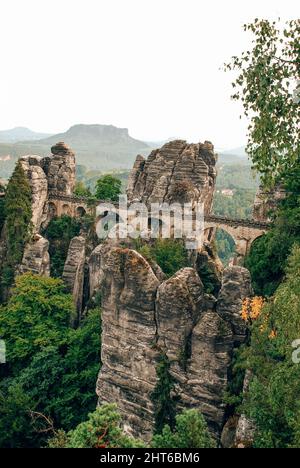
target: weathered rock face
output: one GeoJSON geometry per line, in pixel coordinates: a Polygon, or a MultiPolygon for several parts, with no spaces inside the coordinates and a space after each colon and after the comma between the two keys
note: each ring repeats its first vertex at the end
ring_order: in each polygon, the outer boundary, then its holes
{"type": "Polygon", "coordinates": [[[70,243],[68,251],[68,255],[64,267],[63,275],[62,277],[67,287],[67,291],[73,295],[74,303],[78,316],[79,321],[82,310],[84,281],[85,274],[86,252],[86,240],[83,236],[79,236],[73,238],[70,243]]]}
{"type": "MultiPolygon", "coordinates": [[[[236,431],[235,435],[234,446],[238,448],[248,448],[253,446],[254,439],[256,428],[254,422],[248,418],[245,414],[242,414],[238,420],[236,431]]],[[[247,371],[245,376],[243,389],[243,393],[246,394],[249,390],[249,386],[251,381],[252,375],[250,371],[247,371]]]]}
{"type": "Polygon", "coordinates": [[[203,248],[196,254],[195,267],[204,284],[206,290],[217,296],[220,290],[222,282],[222,276],[223,266],[216,252],[212,248],[210,243],[204,242],[203,248]]]}
{"type": "Polygon", "coordinates": [[[50,259],[48,251],[49,243],[46,239],[39,235],[35,235],[30,243],[27,244],[24,251],[22,263],[19,270],[21,274],[25,273],[30,271],[35,274],[45,276],[50,276],[50,259]]]}
{"type": "Polygon", "coordinates": [[[71,149],[63,143],[59,143],[51,148],[52,156],[43,157],[37,156],[23,156],[20,160],[24,170],[28,177],[31,186],[32,194],[32,220],[34,231],[38,233],[46,221],[48,216],[49,210],[48,203],[49,191],[58,192],[62,195],[72,195],[75,187],[75,179],[76,175],[75,162],[75,156],[71,149]]]}
{"type": "Polygon", "coordinates": [[[166,144],[162,148],[152,151],[147,160],[140,156],[137,157],[129,179],[127,193],[129,201],[137,200],[147,204],[158,202],[183,202],[194,201],[203,202],[205,206],[205,212],[208,213],[211,209],[212,201],[216,178],[216,168],[217,156],[214,152],[214,148],[212,144],[208,142],[196,144],[189,144],[185,141],[181,140],[177,140],[166,144]]]}
{"type": "Polygon", "coordinates": [[[252,216],[255,221],[264,222],[270,222],[272,214],[277,209],[280,202],[282,200],[286,197],[286,192],[281,186],[277,186],[273,189],[268,191],[260,187],[256,195],[255,202],[254,200],[253,214],[252,216]]]}
{"type": "Polygon", "coordinates": [[[162,353],[168,357],[170,364],[170,372],[175,380],[174,396],[176,395],[178,410],[191,407],[200,409],[207,420],[213,434],[219,438],[224,422],[225,406],[222,400],[228,383],[228,371],[230,367],[234,343],[242,341],[245,337],[245,330],[239,316],[243,299],[251,294],[251,287],[247,270],[239,267],[231,267],[225,271],[219,298],[205,294],[203,285],[195,269],[186,267],[167,280],[159,280],[148,262],[133,250],[103,245],[93,252],[90,263],[91,276],[90,281],[92,292],[99,287],[102,295],[102,358],[103,366],[99,375],[97,386],[99,402],[117,402],[123,417],[125,428],[134,435],[148,440],[154,427],[154,406],[151,396],[157,381],[156,368],[158,358],[162,353]]]}
{"type": "Polygon", "coordinates": [[[221,400],[227,385],[227,370],[229,366],[232,347],[232,332],[230,326],[215,312],[216,299],[204,293],[203,285],[196,271],[190,267],[180,271],[159,287],[156,302],[156,314],[158,341],[159,346],[167,355],[171,364],[171,372],[176,382],[175,392],[179,398],[178,409],[193,407],[201,410],[214,434],[219,434],[223,423],[225,407],[221,400]]]}
{"type": "Polygon", "coordinates": [[[150,436],[153,425],[153,404],[150,397],[156,383],[155,361],[157,354],[154,346],[156,341],[155,306],[156,291],[159,283],[148,263],[136,252],[127,249],[113,248],[101,259],[102,281],[101,287],[102,299],[102,366],[97,385],[97,391],[99,398],[99,403],[106,402],[117,402],[125,421],[125,425],[130,432],[145,438],[150,436]]]}
{"type": "Polygon", "coordinates": [[[227,421],[224,427],[223,428],[221,436],[221,447],[224,448],[234,448],[235,444],[236,432],[239,419],[239,416],[231,416],[227,421]]]}
{"type": "Polygon", "coordinates": [[[32,220],[33,228],[35,232],[39,232],[41,225],[45,221],[46,217],[46,204],[48,196],[48,183],[46,175],[44,171],[44,158],[37,156],[24,156],[20,161],[25,172],[29,180],[31,188],[32,194],[32,220]]]}
{"type": "Polygon", "coordinates": [[[245,323],[241,318],[241,314],[243,299],[247,297],[251,297],[253,294],[250,272],[245,268],[237,266],[232,266],[225,269],[223,273],[222,287],[218,296],[217,311],[220,316],[230,323],[232,328],[234,341],[236,343],[242,343],[245,339],[247,331],[247,327],[245,323]]]}
{"type": "MultiPolygon", "coordinates": [[[[72,195],[75,185],[75,156],[68,146],[63,143],[59,143],[52,147],[52,156],[43,157],[31,155],[20,158],[20,161],[30,183],[32,195],[32,210],[33,240],[26,246],[22,264],[19,270],[22,272],[29,271],[43,275],[49,275],[49,265],[48,242],[39,235],[40,230],[45,227],[50,220],[49,215],[49,191],[58,192],[62,195],[72,195]]],[[[72,291],[77,298],[76,302],[79,308],[81,286],[80,281],[80,274],[74,280],[76,284],[72,291]]]]}
{"type": "Polygon", "coordinates": [[[164,350],[170,361],[178,366],[180,362],[185,360],[185,355],[190,342],[192,331],[198,321],[202,311],[204,291],[202,282],[194,269],[190,268],[186,268],[179,271],[171,278],[161,284],[158,289],[156,300],[156,318],[158,334],[158,343],[160,348],[164,350]]]}
{"type": "Polygon", "coordinates": [[[210,429],[218,439],[224,422],[225,412],[225,405],[223,402],[223,397],[227,387],[228,381],[227,373],[230,365],[233,347],[232,334],[230,325],[219,316],[213,308],[208,309],[199,320],[193,331],[192,338],[192,352],[190,362],[188,363],[186,375],[188,379],[183,386],[183,393],[181,397],[182,402],[181,408],[191,407],[199,409],[205,417],[210,429]]]}
{"type": "Polygon", "coordinates": [[[45,168],[48,180],[49,190],[61,193],[65,195],[72,195],[75,187],[75,165],[76,167],[75,159],[75,155],[71,149],[63,142],[60,142],[51,148],[52,155],[50,159],[51,160],[47,160],[48,166],[45,168]]]}

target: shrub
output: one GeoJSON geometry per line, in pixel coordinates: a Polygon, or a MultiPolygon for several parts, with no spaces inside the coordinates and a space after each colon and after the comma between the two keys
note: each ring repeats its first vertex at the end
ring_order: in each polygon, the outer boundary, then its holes
{"type": "Polygon", "coordinates": [[[159,265],[164,273],[169,277],[173,276],[177,271],[189,265],[188,257],[187,252],[184,245],[182,241],[171,239],[158,239],[152,244],[140,246],[137,247],[138,250],[146,259],[154,261],[159,265]]]}
{"type": "Polygon", "coordinates": [[[113,404],[105,404],[89,415],[87,421],[80,424],[66,435],[60,432],[55,438],[50,441],[49,447],[57,447],[64,444],[66,448],[132,448],[143,447],[143,443],[125,435],[120,426],[121,418],[117,410],[117,406],[113,404]]]}
{"type": "Polygon", "coordinates": [[[186,410],[181,414],[176,417],[176,425],[174,431],[172,431],[169,425],[165,425],[161,433],[154,436],[152,440],[152,448],[214,448],[216,445],[214,441],[210,435],[204,418],[200,412],[191,408],[190,410],[186,410]]]}
{"type": "Polygon", "coordinates": [[[175,426],[176,403],[172,394],[174,387],[174,380],[170,373],[170,363],[168,358],[165,354],[161,354],[156,369],[158,380],[155,388],[151,395],[151,398],[154,404],[155,414],[155,433],[161,433],[165,424],[168,424],[172,428],[175,426]]]}
{"type": "Polygon", "coordinates": [[[88,198],[92,196],[91,190],[87,187],[86,187],[82,181],[77,181],[75,187],[74,191],[74,195],[80,197],[84,197],[88,198]]]}
{"type": "Polygon", "coordinates": [[[109,175],[105,175],[98,180],[96,184],[95,197],[99,200],[118,201],[118,198],[122,191],[122,184],[121,180],[113,176],[108,174],[109,175]]]}

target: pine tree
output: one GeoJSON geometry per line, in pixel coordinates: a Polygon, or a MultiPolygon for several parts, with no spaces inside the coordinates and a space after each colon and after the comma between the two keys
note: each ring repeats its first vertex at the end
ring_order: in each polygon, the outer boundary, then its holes
{"type": "Polygon", "coordinates": [[[31,232],[31,219],[32,215],[31,202],[31,188],[28,180],[20,161],[17,164],[8,184],[5,199],[5,228],[6,250],[6,257],[4,263],[2,274],[2,284],[9,286],[13,280],[15,267],[21,262],[26,242],[29,240],[31,232]]]}
{"type": "Polygon", "coordinates": [[[151,394],[151,398],[154,404],[155,410],[155,434],[160,434],[166,424],[173,430],[175,426],[176,406],[176,398],[172,395],[174,388],[175,381],[174,380],[170,373],[170,363],[166,354],[162,353],[159,358],[157,368],[156,366],[156,371],[158,379],[156,386],[151,394]]]}
{"type": "Polygon", "coordinates": [[[4,199],[3,194],[4,196],[5,191],[4,187],[3,187],[0,182],[0,234],[1,236],[2,227],[3,229],[5,219],[4,206],[4,199]]]}

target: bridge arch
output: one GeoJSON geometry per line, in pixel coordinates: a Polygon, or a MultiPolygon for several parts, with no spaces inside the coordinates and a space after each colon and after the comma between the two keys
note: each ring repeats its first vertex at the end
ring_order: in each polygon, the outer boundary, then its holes
{"type": "Polygon", "coordinates": [[[215,234],[217,229],[221,229],[229,234],[233,239],[236,245],[237,263],[242,263],[245,256],[249,253],[252,243],[258,238],[265,234],[267,230],[267,226],[248,220],[226,220],[225,218],[221,218],[210,216],[205,221],[205,230],[208,240],[212,240],[215,234]]]}
{"type": "Polygon", "coordinates": [[[215,240],[215,247],[219,258],[225,267],[232,264],[236,264],[237,250],[237,246],[236,239],[232,237],[232,236],[228,231],[221,228],[213,228],[215,229],[210,228],[209,230],[204,233],[204,239],[208,239],[209,236],[211,240],[215,240]]]}
{"type": "Polygon", "coordinates": [[[48,213],[50,218],[53,219],[51,218],[56,218],[58,216],[58,212],[56,204],[53,202],[49,202],[48,207],[48,213]]]}
{"type": "Polygon", "coordinates": [[[62,215],[66,215],[71,216],[72,214],[72,208],[70,204],[64,203],[62,206],[62,215]]]}
{"type": "Polygon", "coordinates": [[[81,218],[85,216],[86,214],[86,209],[82,206],[78,206],[76,207],[76,211],[75,213],[76,217],[81,218]]]}

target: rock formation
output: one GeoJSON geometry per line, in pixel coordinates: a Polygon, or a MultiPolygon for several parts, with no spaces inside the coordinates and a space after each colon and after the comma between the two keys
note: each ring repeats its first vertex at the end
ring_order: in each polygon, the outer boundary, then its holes
{"type": "Polygon", "coordinates": [[[45,158],[38,156],[26,156],[21,159],[22,166],[29,180],[31,188],[32,196],[32,222],[33,228],[35,232],[39,232],[42,224],[46,219],[47,215],[46,210],[46,205],[48,198],[48,182],[46,174],[44,170],[45,162],[45,158]]]}
{"type": "Polygon", "coordinates": [[[48,219],[49,222],[49,194],[52,192],[67,196],[72,195],[75,187],[75,156],[68,146],[63,143],[59,143],[51,148],[52,155],[47,157],[33,156],[23,156],[20,160],[24,170],[28,177],[31,186],[32,194],[32,221],[35,232],[39,232],[41,228],[48,219]]]}
{"type": "Polygon", "coordinates": [[[242,303],[244,298],[253,296],[250,272],[245,268],[237,266],[226,268],[223,273],[222,287],[218,296],[217,311],[221,317],[229,323],[230,323],[232,328],[234,341],[236,344],[241,343],[246,339],[247,327],[241,317],[242,303]]]}
{"type": "Polygon", "coordinates": [[[79,236],[73,238],[70,243],[67,259],[66,260],[62,277],[67,287],[67,291],[73,295],[74,302],[75,308],[78,314],[78,322],[80,319],[80,315],[82,310],[83,300],[83,294],[85,270],[86,254],[86,240],[84,236],[79,236]]]}
{"type": "Polygon", "coordinates": [[[20,267],[19,272],[22,273],[31,272],[38,275],[46,276],[50,276],[50,259],[48,251],[49,243],[46,239],[41,236],[36,234],[33,237],[31,241],[26,245],[21,266],[20,267]]]}
{"type": "Polygon", "coordinates": [[[217,254],[209,243],[204,242],[202,249],[196,253],[195,258],[195,267],[205,286],[210,292],[216,296],[219,292],[222,282],[222,277],[223,265],[217,254]]]}
{"type": "Polygon", "coordinates": [[[134,250],[117,247],[111,247],[107,244],[97,248],[91,257],[91,273],[90,284],[99,289],[102,296],[103,321],[102,342],[102,368],[98,378],[97,389],[100,403],[117,401],[124,421],[124,427],[133,435],[149,439],[153,430],[155,408],[151,396],[157,381],[156,369],[158,358],[162,353],[168,357],[170,364],[170,372],[175,380],[174,397],[176,394],[178,409],[187,408],[198,408],[204,414],[215,437],[219,437],[224,423],[225,406],[222,400],[228,381],[228,372],[235,342],[242,340],[242,325],[236,315],[244,297],[251,295],[251,288],[245,268],[231,267],[226,270],[218,298],[206,294],[200,278],[194,268],[186,268],[178,272],[171,278],[162,282],[157,277],[148,262],[134,250]]]}
{"type": "Polygon", "coordinates": [[[268,190],[263,189],[263,187],[260,187],[256,195],[254,203],[253,212],[252,218],[256,221],[263,222],[267,222],[271,221],[272,215],[277,208],[281,200],[285,198],[286,194],[285,190],[280,186],[276,186],[274,189],[268,190]]]}
{"type": "Polygon", "coordinates": [[[22,263],[19,269],[19,273],[30,271],[36,274],[50,276],[50,260],[48,252],[49,242],[39,234],[44,224],[50,221],[49,214],[50,209],[49,202],[49,195],[52,191],[58,192],[62,195],[68,195],[72,194],[75,186],[75,154],[63,143],[59,143],[52,148],[52,155],[45,157],[31,155],[20,158],[21,163],[30,183],[32,195],[32,216],[33,234],[30,242],[25,247],[22,263]]]}
{"type": "MultiPolygon", "coordinates": [[[[109,402],[117,403],[127,432],[149,441],[154,428],[156,403],[151,396],[158,382],[157,365],[162,354],[170,363],[169,372],[174,381],[174,388],[170,398],[175,400],[178,411],[187,408],[197,408],[203,413],[215,438],[219,439],[225,422],[226,409],[223,399],[228,383],[233,349],[245,340],[246,328],[240,317],[240,313],[243,299],[252,295],[249,271],[241,267],[229,267],[223,271],[211,245],[206,244],[202,251],[191,254],[191,268],[183,268],[168,280],[155,261],[148,261],[135,250],[129,240],[120,244],[118,240],[102,242],[91,253],[87,248],[87,239],[81,235],[71,240],[63,274],[63,278],[68,291],[73,294],[79,322],[85,300],[85,291],[89,286],[89,297],[100,296],[102,304],[102,345],[101,356],[102,366],[97,383],[98,403],[109,402]],[[85,276],[88,269],[88,282],[85,276]]],[[[147,160],[138,155],[129,179],[127,193],[130,202],[136,200],[148,205],[155,202],[204,202],[205,214],[210,214],[216,178],[216,157],[212,143],[189,144],[181,140],[176,140],[151,153],[147,160]]],[[[24,156],[21,161],[30,181],[32,191],[34,235],[32,242],[26,246],[20,272],[32,271],[38,274],[49,275],[48,241],[37,234],[55,214],[55,205],[51,196],[55,195],[61,211],[73,192],[75,184],[75,154],[62,142],[52,147],[52,156],[43,158],[36,156],[24,156]]],[[[75,203],[71,215],[75,216],[76,209],[83,207],[75,203]]]]}
{"type": "Polygon", "coordinates": [[[129,178],[127,193],[129,201],[137,200],[146,204],[158,202],[182,202],[195,201],[204,203],[206,213],[210,212],[211,208],[216,178],[216,168],[217,156],[214,152],[214,146],[209,142],[194,144],[189,144],[185,141],[181,140],[177,140],[165,144],[162,148],[152,151],[146,160],[141,156],[137,157],[132,171],[129,178]]]}
{"type": "MultiPolygon", "coordinates": [[[[256,428],[254,422],[248,418],[245,414],[242,414],[238,420],[236,429],[234,442],[234,446],[238,448],[248,448],[253,446],[254,437],[256,428]]],[[[249,387],[251,380],[252,375],[250,371],[247,371],[245,376],[243,390],[244,395],[249,391],[249,387]]]]}
{"type": "Polygon", "coordinates": [[[76,177],[75,174],[75,155],[71,149],[63,142],[59,142],[51,148],[52,155],[49,161],[47,158],[48,164],[46,168],[46,172],[48,180],[49,190],[52,191],[62,193],[66,195],[73,195],[75,184],[76,177]]]}
{"type": "Polygon", "coordinates": [[[99,404],[106,402],[117,402],[128,430],[141,437],[148,438],[153,428],[153,405],[150,396],[154,389],[156,382],[155,362],[158,355],[156,348],[155,298],[159,283],[151,268],[144,258],[136,252],[127,249],[113,248],[105,252],[101,259],[101,272],[102,282],[101,286],[102,302],[102,348],[101,352],[102,368],[97,385],[97,391],[99,398],[99,404]]]}

